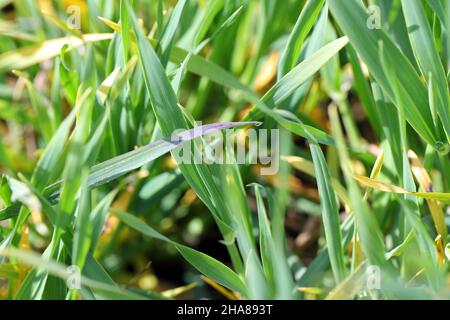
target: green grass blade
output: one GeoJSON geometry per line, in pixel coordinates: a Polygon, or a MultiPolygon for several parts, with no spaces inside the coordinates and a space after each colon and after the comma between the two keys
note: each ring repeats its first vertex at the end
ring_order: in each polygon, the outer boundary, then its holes
{"type": "Polygon", "coordinates": [[[349,189],[349,193],[357,223],[358,232],[361,240],[361,243],[364,253],[371,264],[376,265],[382,268],[386,265],[384,254],[385,254],[385,248],[381,232],[378,223],[369,208],[367,203],[363,199],[362,193],[354,180],[349,166],[350,160],[344,139],[336,107],[332,106],[329,112],[332,126],[333,135],[336,141],[341,165],[346,183],[349,189]]]}
{"type": "Polygon", "coordinates": [[[325,231],[325,235],[328,246],[328,251],[333,272],[336,283],[340,283],[346,276],[346,269],[344,261],[344,253],[341,244],[341,233],[339,217],[339,212],[335,193],[332,187],[330,174],[323,153],[318,144],[310,140],[309,144],[314,164],[318,188],[321,201],[320,202],[322,210],[322,219],[325,231]]]}
{"type": "Polygon", "coordinates": [[[383,42],[387,52],[389,52],[389,59],[394,67],[394,71],[397,75],[402,86],[402,92],[407,98],[410,104],[406,115],[408,121],[426,142],[438,149],[441,143],[440,134],[432,124],[432,119],[428,104],[427,89],[420,80],[412,65],[391,39],[383,30],[377,29],[367,29],[367,22],[369,19],[369,14],[358,0],[341,1],[333,0],[328,0],[330,9],[340,26],[349,38],[351,43],[361,56],[367,65],[369,70],[385,93],[390,98],[392,102],[396,103],[396,98],[392,88],[392,85],[384,73],[383,68],[378,54],[378,46],[380,41],[383,42]]]}
{"type": "Polygon", "coordinates": [[[447,139],[450,139],[450,100],[448,86],[446,79],[446,74],[437,50],[434,43],[431,29],[427,20],[426,13],[421,1],[417,0],[406,1],[402,0],[402,6],[412,46],[418,63],[421,69],[423,76],[428,80],[430,73],[433,78],[437,93],[436,101],[437,103],[436,108],[441,120],[443,126],[447,135],[447,139]]]}
{"type": "Polygon", "coordinates": [[[304,42],[309,32],[312,28],[321,11],[324,4],[324,0],[313,0],[307,2],[303,8],[290,35],[285,48],[281,55],[278,68],[278,78],[280,79],[292,69],[296,64],[302,50],[304,42]]]}

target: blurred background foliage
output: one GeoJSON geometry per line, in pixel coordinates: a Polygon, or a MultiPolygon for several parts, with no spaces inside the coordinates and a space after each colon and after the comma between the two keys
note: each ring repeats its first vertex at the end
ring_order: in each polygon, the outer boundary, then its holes
{"type": "MultiPolygon", "coordinates": [[[[147,238],[121,221],[114,212],[128,212],[170,239],[204,253],[230,266],[243,279],[244,273],[230,256],[208,201],[198,196],[200,187],[188,179],[169,155],[162,156],[116,179],[109,178],[93,189],[85,188],[87,168],[162,138],[166,129],[158,130],[157,121],[176,122],[176,115],[160,120],[152,95],[157,78],[145,79],[145,69],[138,64],[148,57],[135,34],[136,26],[128,9],[133,8],[138,24],[149,39],[185,113],[204,123],[252,120],[262,120],[265,129],[282,127],[281,146],[283,158],[278,175],[261,176],[258,165],[240,165],[240,178],[218,191],[226,199],[229,212],[249,209],[252,241],[260,242],[262,205],[273,209],[272,197],[276,205],[269,215],[275,244],[282,244],[287,271],[286,290],[291,298],[322,299],[331,293],[340,298],[354,298],[362,286],[356,283],[350,291],[341,286],[356,281],[366,260],[373,263],[391,252],[394,262],[385,269],[402,275],[406,288],[417,283],[419,297],[448,297],[447,230],[450,220],[444,195],[435,202],[428,194],[423,197],[397,195],[389,188],[361,178],[364,190],[341,174],[347,165],[355,175],[383,180],[411,191],[448,192],[450,188],[450,167],[446,129],[427,106],[422,114],[435,120],[422,126],[410,118],[409,109],[401,116],[402,96],[392,77],[387,80],[395,92],[386,89],[373,65],[362,63],[367,57],[358,42],[358,36],[375,46],[375,55],[384,55],[376,40],[362,30],[359,35],[344,21],[357,21],[361,6],[353,12],[344,6],[348,17],[337,8],[339,1],[303,0],[244,0],[130,1],[130,7],[112,0],[0,0],[0,169],[2,173],[1,189],[0,238],[2,245],[45,254],[65,265],[72,261],[63,235],[59,239],[59,226],[49,219],[44,207],[33,207],[33,201],[53,194],[46,187],[63,179],[59,205],[54,204],[56,215],[81,216],[82,196],[86,189],[88,211],[105,217],[104,223],[88,221],[101,229],[97,242],[89,243],[88,249],[110,277],[122,288],[142,294],[161,293],[167,296],[193,299],[258,297],[251,294],[233,293],[200,273],[186,261],[172,243],[147,238]],[[293,114],[301,125],[311,128],[300,134],[274,115],[255,113],[254,104],[242,91],[221,85],[228,80],[210,66],[219,66],[237,78],[258,97],[266,93],[297,65],[306,60],[309,65],[319,60],[320,72],[300,83],[276,106],[293,114]],[[347,163],[339,145],[339,132],[329,115],[330,105],[339,112],[351,158],[347,163]],[[333,57],[308,60],[324,46],[345,35],[349,35],[350,43],[344,50],[328,47],[333,57]],[[19,199],[28,209],[12,210],[14,187],[9,177],[31,183],[19,199]],[[196,73],[183,64],[192,62],[179,54],[179,47],[212,63],[199,66],[196,73]],[[325,136],[307,133],[312,128],[334,137],[331,146],[318,146],[316,138],[325,136]],[[382,250],[364,227],[366,217],[373,225],[373,234],[383,236],[382,250]],[[365,212],[367,203],[371,205],[369,219],[363,213],[355,231],[351,210],[365,212]],[[46,171],[35,173],[41,159],[47,154],[54,154],[46,171]],[[59,130],[71,113],[75,118],[66,137],[59,130]],[[405,221],[408,210],[421,219],[420,226],[405,221]],[[61,135],[58,142],[65,149],[48,151],[53,137],[61,135]],[[81,29],[68,28],[79,8],[81,29]],[[412,170],[405,165],[403,151],[408,149],[412,170]],[[20,210],[28,210],[32,214],[20,223],[20,210]],[[418,244],[410,240],[422,232],[426,239],[418,244]],[[364,204],[358,195],[368,187],[377,189],[364,195],[364,204]],[[328,191],[329,208],[324,210],[324,198],[328,191]],[[323,249],[328,245],[337,248],[334,254],[323,249]],[[327,209],[332,221],[321,219],[327,209]],[[320,181],[315,178],[320,168],[324,170],[320,181]],[[432,256],[431,267],[421,260],[432,256]],[[261,184],[263,201],[258,186],[252,188],[251,183],[261,184]],[[396,106],[387,98],[395,95],[396,106]],[[364,243],[370,243],[369,255],[364,243]]],[[[30,277],[31,270],[40,270],[42,261],[26,267],[11,258],[0,266],[1,298],[80,298],[77,294],[58,291],[61,286],[52,277],[42,280],[38,273],[30,277]],[[31,286],[24,289],[27,275],[31,286]]],[[[381,7],[383,35],[393,40],[426,89],[433,90],[409,39],[401,0],[368,1],[381,7]]],[[[440,12],[434,10],[446,1],[435,0],[423,6],[440,62],[447,73],[449,60],[445,52],[449,37],[439,22],[440,12]]],[[[259,297],[284,297],[280,288],[251,288],[253,281],[245,278],[249,292],[268,291],[259,297]]],[[[397,297],[417,297],[415,291],[399,291],[397,297]]],[[[382,67],[395,69],[396,62],[387,58],[382,67]]],[[[385,43],[386,56],[398,58],[385,43]]],[[[271,284],[273,274],[264,270],[265,279],[271,284]]],[[[76,220],[71,230],[83,232],[76,220]]],[[[440,88],[448,93],[447,80],[440,88]]],[[[241,252],[246,267],[248,256],[241,252]]]]}

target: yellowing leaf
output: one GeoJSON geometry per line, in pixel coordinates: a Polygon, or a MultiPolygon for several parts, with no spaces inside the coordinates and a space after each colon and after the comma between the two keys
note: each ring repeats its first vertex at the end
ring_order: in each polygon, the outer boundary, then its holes
{"type": "MultiPolygon", "coordinates": [[[[433,190],[432,183],[431,179],[428,173],[425,169],[415,153],[411,149],[408,153],[408,156],[411,162],[412,171],[422,190],[426,192],[433,190]]],[[[442,236],[441,240],[445,246],[447,239],[447,228],[446,224],[443,210],[441,204],[437,200],[431,199],[427,199],[426,201],[433,219],[437,233],[442,236]]]]}
{"type": "Polygon", "coordinates": [[[211,279],[207,277],[202,275],[203,276],[200,276],[202,280],[209,284],[212,287],[218,292],[228,299],[229,300],[237,300],[233,293],[222,286],[216,282],[211,279]]]}
{"type": "Polygon", "coordinates": [[[174,298],[191,290],[197,286],[197,284],[198,283],[194,282],[187,285],[171,289],[163,291],[161,294],[165,297],[170,298],[174,298]]]}
{"type": "Polygon", "coordinates": [[[399,194],[409,194],[409,192],[402,188],[388,183],[383,182],[363,176],[355,175],[354,176],[355,180],[356,180],[361,184],[367,187],[375,189],[380,191],[387,192],[391,192],[399,194]]]}
{"type": "Polygon", "coordinates": [[[354,175],[354,179],[358,181],[361,185],[381,191],[399,194],[407,194],[415,196],[420,198],[429,199],[440,201],[446,203],[450,203],[450,193],[423,192],[410,192],[400,187],[387,183],[368,178],[368,177],[354,175]]]}
{"type": "Polygon", "coordinates": [[[74,36],[63,37],[45,41],[39,44],[20,48],[16,50],[7,52],[0,55],[0,72],[16,69],[23,69],[52,58],[59,54],[64,45],[69,45],[72,49],[80,46],[86,43],[112,39],[113,34],[109,33],[101,33],[97,34],[84,34],[82,40],[74,36]]]}
{"type": "Polygon", "coordinates": [[[110,20],[103,17],[98,17],[100,21],[101,20],[104,23],[109,27],[115,31],[119,33],[121,32],[121,28],[120,25],[110,20]]]}
{"type": "Polygon", "coordinates": [[[442,236],[439,234],[436,238],[435,240],[436,248],[438,256],[438,263],[440,267],[442,267],[445,261],[444,247],[443,245],[442,236]]]}

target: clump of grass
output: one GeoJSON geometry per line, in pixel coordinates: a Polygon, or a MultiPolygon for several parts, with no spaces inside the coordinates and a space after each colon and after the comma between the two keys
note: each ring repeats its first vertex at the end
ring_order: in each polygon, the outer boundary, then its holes
{"type": "Polygon", "coordinates": [[[183,294],[190,298],[211,297],[206,284],[227,299],[356,299],[449,298],[448,205],[450,201],[450,135],[449,56],[450,4],[443,0],[427,1],[416,0],[372,1],[370,6],[357,0],[222,1],[152,1],[144,0],[51,2],[15,1],[1,1],[0,42],[0,198],[0,295],[8,299],[166,299],[183,294]],[[280,168],[273,176],[260,175],[255,164],[177,162],[170,155],[179,145],[189,146],[191,161],[198,150],[212,148],[205,136],[226,129],[255,126],[261,122],[266,129],[280,129],[280,168]],[[184,271],[181,280],[158,278],[158,261],[171,260],[184,271]],[[199,135],[197,120],[207,123],[199,135]],[[203,252],[198,243],[214,248],[203,252]],[[171,280],[170,290],[161,284],[171,280]],[[207,236],[214,236],[213,244],[207,242],[207,236]]]}

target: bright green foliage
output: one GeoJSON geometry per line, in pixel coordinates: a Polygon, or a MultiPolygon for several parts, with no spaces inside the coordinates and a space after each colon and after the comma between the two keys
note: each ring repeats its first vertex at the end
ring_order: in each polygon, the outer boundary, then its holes
{"type": "Polygon", "coordinates": [[[178,0],[97,0],[39,1],[15,0],[0,2],[0,297],[6,299],[167,299],[183,292],[189,298],[217,298],[215,289],[229,299],[369,299],[450,298],[449,271],[448,206],[450,202],[450,1],[442,0],[178,0]],[[266,176],[267,163],[256,163],[250,154],[238,164],[239,150],[225,143],[225,163],[210,161],[218,142],[235,140],[246,151],[263,149],[261,144],[241,138],[252,129],[269,131],[270,148],[277,162],[276,171],[266,176]],[[368,286],[365,270],[377,270],[379,287],[368,286]],[[72,271],[80,271],[78,287],[72,287],[72,271]],[[197,153],[209,153],[208,161],[197,161],[197,153]]]}

